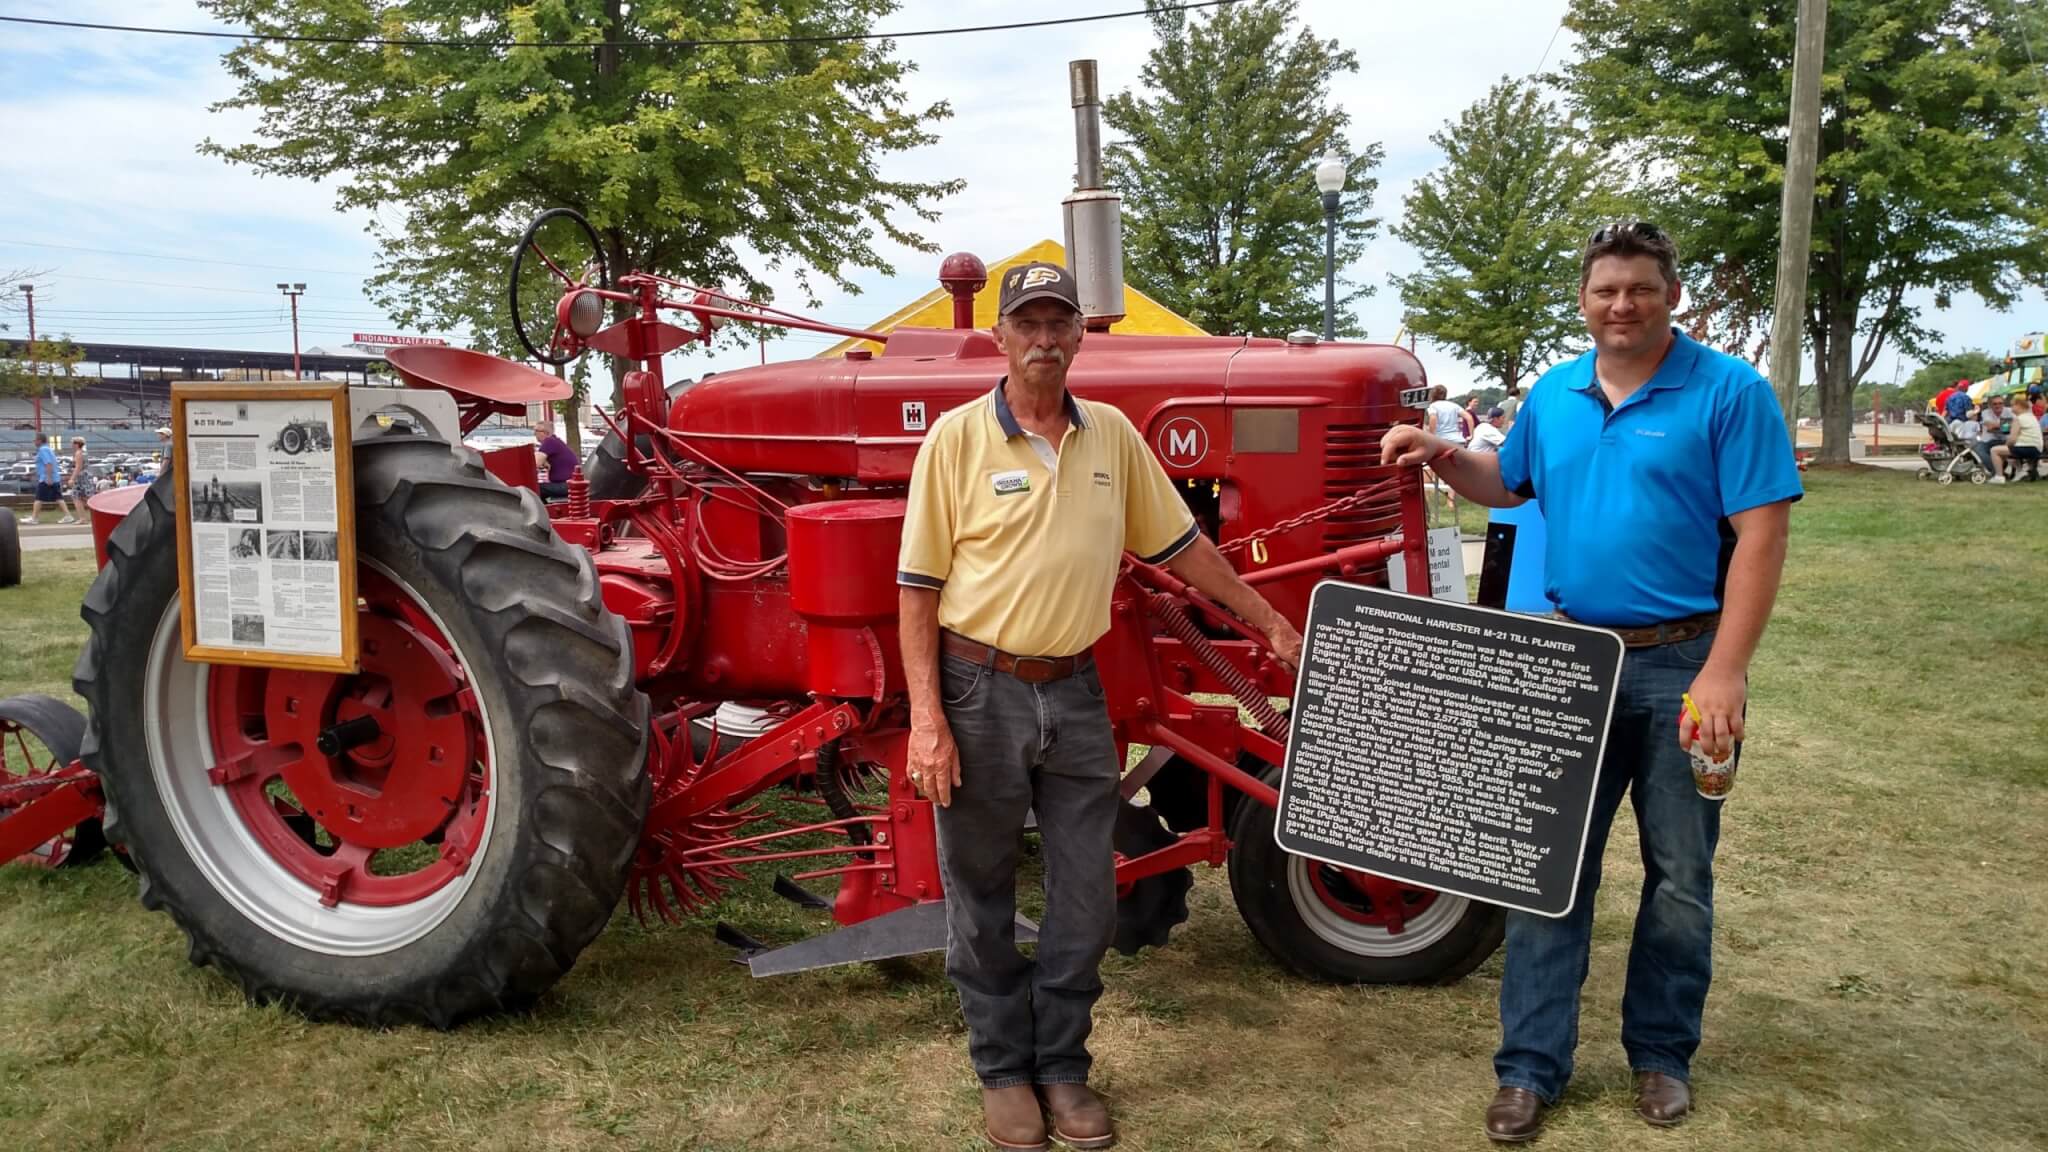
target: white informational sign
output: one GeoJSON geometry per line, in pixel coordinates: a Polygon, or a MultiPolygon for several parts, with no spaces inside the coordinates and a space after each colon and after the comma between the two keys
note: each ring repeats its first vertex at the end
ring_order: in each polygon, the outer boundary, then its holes
{"type": "Polygon", "coordinates": [[[191,659],[301,667],[354,666],[354,564],[346,429],[336,414],[347,411],[343,390],[294,388],[249,391],[199,388],[174,397],[178,454],[176,470],[184,538],[181,542],[186,646],[191,659]]]}
{"type": "MultiPolygon", "coordinates": [[[[1433,597],[1463,604],[1469,602],[1466,573],[1464,568],[1462,538],[1457,527],[1447,526],[1429,530],[1427,534],[1428,557],[1433,597]]],[[[1389,560],[1387,570],[1389,589],[1402,593],[1408,592],[1405,554],[1397,554],[1389,560]]]]}

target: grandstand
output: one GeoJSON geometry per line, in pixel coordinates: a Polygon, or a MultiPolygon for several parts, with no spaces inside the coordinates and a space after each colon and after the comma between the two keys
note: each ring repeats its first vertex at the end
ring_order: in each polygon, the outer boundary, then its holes
{"type": "MultiPolygon", "coordinates": [[[[42,435],[85,436],[95,457],[104,452],[149,452],[159,447],[154,429],[168,422],[170,386],[179,381],[292,383],[293,357],[288,353],[134,345],[78,343],[83,356],[75,372],[89,381],[80,389],[42,398],[42,435]]],[[[0,396],[0,461],[34,452],[35,443],[34,405],[28,397],[0,396]]],[[[367,381],[384,367],[382,357],[372,354],[331,354],[314,351],[300,355],[306,379],[367,381]]],[[[14,342],[0,342],[12,353],[14,342]]]]}

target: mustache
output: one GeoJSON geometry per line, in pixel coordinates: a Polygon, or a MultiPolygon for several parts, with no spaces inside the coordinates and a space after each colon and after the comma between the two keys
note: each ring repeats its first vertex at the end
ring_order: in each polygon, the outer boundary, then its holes
{"type": "Polygon", "coordinates": [[[1067,362],[1067,357],[1064,351],[1056,347],[1052,348],[1036,347],[1028,350],[1024,358],[1024,363],[1029,364],[1044,361],[1049,361],[1064,366],[1067,362]]]}

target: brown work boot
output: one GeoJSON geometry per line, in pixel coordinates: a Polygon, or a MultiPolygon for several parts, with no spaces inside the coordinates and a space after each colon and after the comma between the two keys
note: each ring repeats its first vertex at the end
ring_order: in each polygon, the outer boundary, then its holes
{"type": "Polygon", "coordinates": [[[1502,1086],[1497,1090],[1486,1112],[1485,1128],[1488,1138],[1499,1143],[1520,1143],[1532,1139],[1542,1128],[1544,1105],[1542,1100],[1535,1092],[1519,1087],[1502,1086]]]}
{"type": "Polygon", "coordinates": [[[1659,1127],[1672,1127],[1681,1122],[1691,1109],[1691,1092],[1686,1081],[1658,1072],[1637,1072],[1635,1077],[1636,1091],[1636,1111],[1647,1123],[1659,1127]]]}
{"type": "Polygon", "coordinates": [[[996,1147],[1014,1152],[1044,1152],[1048,1147],[1044,1120],[1037,1097],[1029,1084],[1020,1084],[1007,1087],[982,1089],[986,1136],[996,1147]]]}
{"type": "Polygon", "coordinates": [[[1067,1148],[1086,1150],[1108,1148],[1116,1142],[1108,1110],[1099,1097],[1083,1083],[1054,1083],[1038,1086],[1047,1110],[1052,1114],[1052,1137],[1067,1148]]]}

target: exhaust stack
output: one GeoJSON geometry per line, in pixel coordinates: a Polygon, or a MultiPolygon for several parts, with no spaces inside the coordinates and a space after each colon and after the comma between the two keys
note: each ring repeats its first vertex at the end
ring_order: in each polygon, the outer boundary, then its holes
{"type": "Polygon", "coordinates": [[[1105,331],[1125,314],[1120,205],[1120,195],[1102,188],[1102,157],[1099,92],[1096,60],[1078,60],[1069,62],[1070,98],[1074,113],[1077,152],[1076,191],[1062,202],[1068,265],[1076,280],[1086,329],[1090,331],[1105,331]]]}

